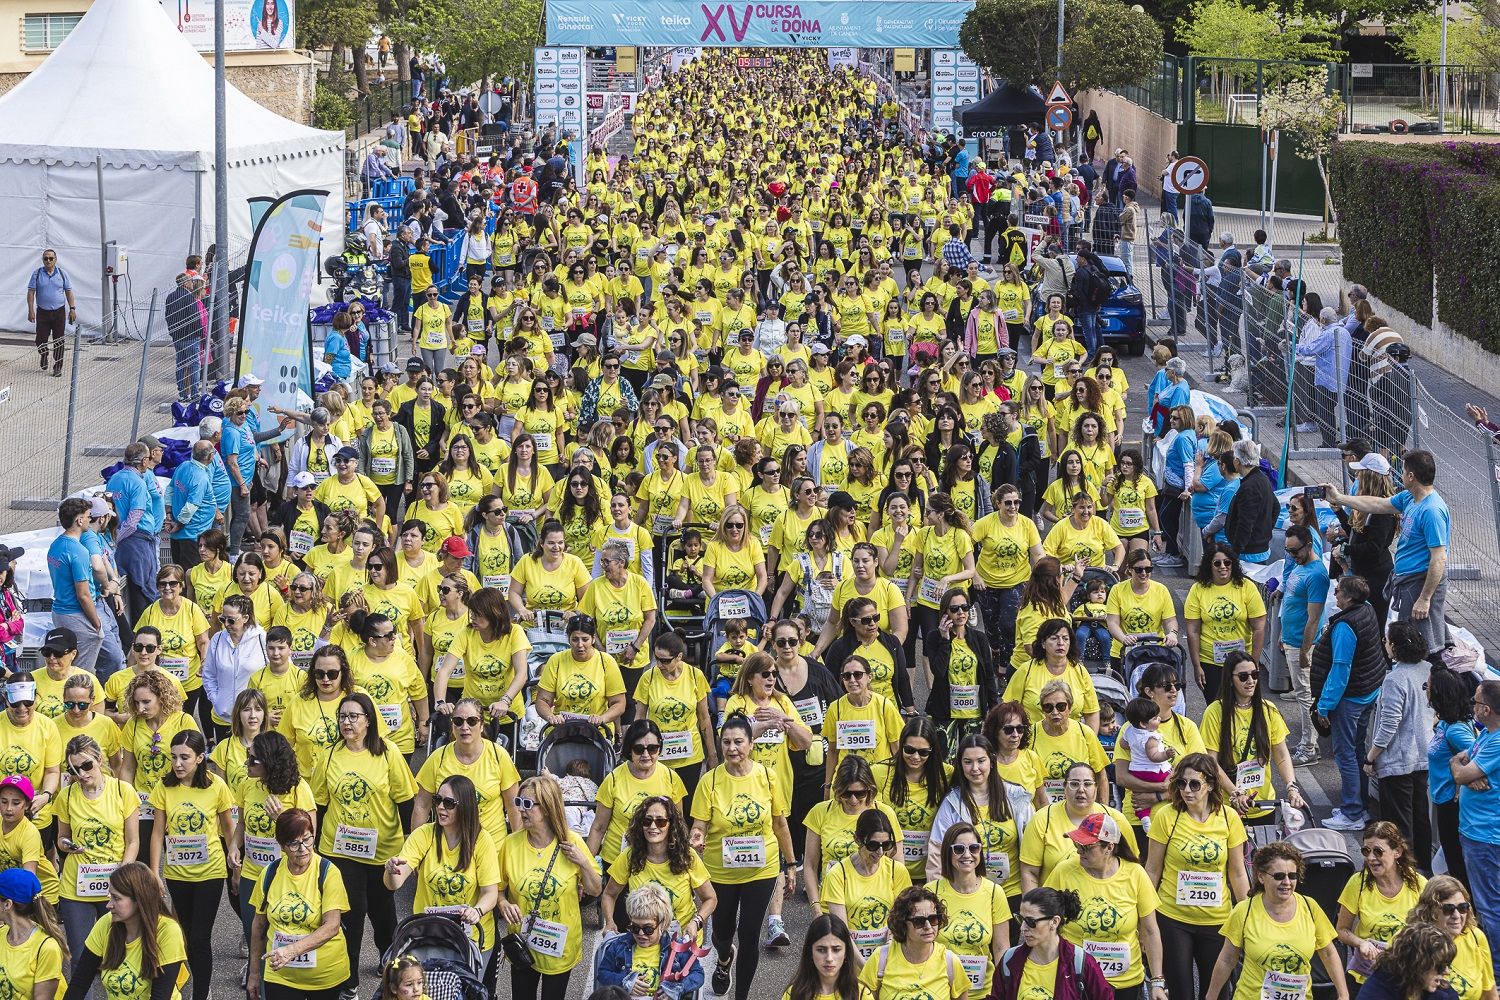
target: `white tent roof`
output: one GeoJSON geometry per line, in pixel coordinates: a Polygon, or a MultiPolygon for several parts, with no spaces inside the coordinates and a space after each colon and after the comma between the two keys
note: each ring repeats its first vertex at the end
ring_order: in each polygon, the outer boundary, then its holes
{"type": "MultiPolygon", "coordinates": [[[[0,99],[0,160],[89,164],[101,153],[107,166],[212,169],[214,145],[213,68],[174,27],[158,0],[97,0],[61,45],[29,76],[0,99]]],[[[344,133],[314,129],[292,122],[259,105],[230,85],[226,94],[229,164],[312,155],[344,147],[344,133]]]]}

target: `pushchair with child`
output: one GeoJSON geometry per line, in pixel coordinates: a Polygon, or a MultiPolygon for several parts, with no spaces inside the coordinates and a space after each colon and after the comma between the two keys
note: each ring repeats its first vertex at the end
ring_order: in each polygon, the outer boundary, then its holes
{"type": "Polygon", "coordinates": [[[484,984],[485,961],[474,941],[468,935],[466,926],[447,913],[419,913],[405,918],[396,928],[391,946],[382,957],[382,968],[400,958],[410,956],[419,960],[424,972],[426,997],[430,1000],[487,1000],[489,994],[484,984]]]}

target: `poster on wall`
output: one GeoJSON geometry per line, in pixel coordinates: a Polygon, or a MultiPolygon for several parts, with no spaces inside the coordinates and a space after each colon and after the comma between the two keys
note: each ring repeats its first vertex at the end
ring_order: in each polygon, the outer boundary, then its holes
{"type": "MultiPolygon", "coordinates": [[[[225,0],[225,51],[284,49],[294,47],[294,0],[225,0]]],[[[214,3],[210,0],[163,0],[163,11],[173,20],[182,34],[200,51],[212,51],[214,47],[214,3]]]]}

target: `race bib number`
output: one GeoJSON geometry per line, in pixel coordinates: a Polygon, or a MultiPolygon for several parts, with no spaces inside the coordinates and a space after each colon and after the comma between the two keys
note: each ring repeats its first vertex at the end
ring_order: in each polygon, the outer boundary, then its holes
{"type": "Polygon", "coordinates": [[[761,746],[772,746],[782,744],[786,741],[785,733],[779,728],[773,728],[765,731],[758,737],[754,741],[755,744],[761,746]]]}
{"type": "Polygon", "coordinates": [[[555,325],[555,318],[550,314],[545,314],[540,317],[541,322],[541,326],[544,331],[552,331],[555,325]]]}
{"type": "Polygon", "coordinates": [[[1246,645],[1243,639],[1222,641],[1214,641],[1212,645],[1213,662],[1222,665],[1230,652],[1246,652],[1246,645]]]}
{"type": "Polygon", "coordinates": [[[765,524],[760,527],[759,532],[760,539],[762,546],[768,545],[772,536],[774,525],[770,524],[765,524]]]}
{"type": "Polygon", "coordinates": [[[305,555],[315,546],[315,540],[312,534],[305,531],[293,530],[289,537],[289,546],[293,554],[300,557],[305,555]]]}
{"type": "Polygon", "coordinates": [[[913,830],[903,830],[903,846],[902,855],[904,864],[915,864],[921,862],[926,858],[929,835],[929,831],[913,830]]]}
{"type": "Polygon", "coordinates": [[[1261,990],[1261,1000],[1302,1000],[1306,997],[1310,979],[1309,975],[1300,975],[1271,970],[1265,973],[1261,990]]]}
{"type": "Polygon", "coordinates": [[[398,704],[381,704],[377,706],[379,714],[389,730],[394,731],[400,727],[402,720],[402,706],[398,704]]]}
{"type": "Polygon", "coordinates": [[[824,712],[822,704],[816,696],[793,701],[793,705],[796,710],[803,724],[816,731],[821,730],[824,720],[824,712]]]}
{"type": "Polygon", "coordinates": [[[173,866],[187,866],[207,863],[209,859],[208,835],[170,835],[166,836],[166,864],[173,866]]]}
{"type": "Polygon", "coordinates": [[[532,435],[537,452],[551,453],[554,449],[554,435],[550,432],[537,432],[532,435]]]}
{"type": "Polygon", "coordinates": [[[691,731],[664,731],[662,735],[663,741],[659,759],[666,762],[685,759],[691,755],[693,747],[692,735],[691,731]]]}
{"type": "Polygon", "coordinates": [[[886,942],[888,935],[888,929],[883,927],[869,930],[852,930],[851,935],[856,946],[864,958],[868,959],[874,952],[878,948],[886,942]]]}
{"type": "Polygon", "coordinates": [[[1141,508],[1130,507],[1118,509],[1118,519],[1120,527],[1126,530],[1138,530],[1146,526],[1146,520],[1145,511],[1141,508]]]}
{"type": "Polygon", "coordinates": [[[611,654],[617,654],[623,651],[625,647],[635,641],[639,634],[637,630],[631,629],[611,629],[606,631],[606,651],[611,654]]]}
{"type": "Polygon", "coordinates": [[[253,864],[264,870],[281,857],[281,851],[279,843],[273,838],[245,835],[246,858],[253,864]]]}
{"type": "MultiPolygon", "coordinates": [[[[313,969],[317,967],[317,949],[313,949],[285,963],[283,968],[313,969]]],[[[303,939],[306,935],[291,935],[278,931],[273,931],[272,949],[277,950],[295,943],[303,939]]]]}
{"type": "Polygon", "coordinates": [[[728,593],[719,598],[718,611],[721,619],[738,619],[750,617],[750,599],[748,594],[742,593],[728,593]]]}
{"type": "Polygon", "coordinates": [[[985,865],[986,873],[993,881],[1002,882],[1008,879],[1011,873],[1010,856],[1003,850],[985,851],[985,865]]]}
{"type": "Polygon", "coordinates": [[[566,924],[545,920],[539,918],[534,921],[527,937],[528,946],[535,954],[561,959],[565,951],[569,930],[566,924]]]}
{"type": "Polygon", "coordinates": [[[1130,950],[1127,942],[1105,942],[1085,940],[1084,945],[1085,952],[1094,958],[1099,965],[1106,978],[1124,975],[1129,967],[1130,950]]]}
{"type": "Polygon", "coordinates": [[[766,851],[765,838],[761,836],[739,836],[737,837],[725,837],[722,842],[722,859],[724,867],[732,869],[756,869],[766,866],[766,851]]]}
{"type": "Polygon", "coordinates": [[[1263,787],[1265,783],[1266,773],[1266,765],[1258,761],[1245,761],[1238,765],[1236,773],[1236,789],[1240,792],[1253,792],[1263,787]]]}
{"type": "Polygon", "coordinates": [[[959,962],[968,977],[971,991],[979,991],[983,986],[988,964],[988,957],[981,955],[957,955],[959,962]]]}
{"type": "Polygon", "coordinates": [[[1052,371],[1055,380],[1063,380],[1065,376],[1064,372],[1065,368],[1064,364],[1056,363],[1052,365],[1052,371]]]}
{"type": "Polygon", "coordinates": [[[482,577],[482,586],[488,588],[493,588],[498,590],[503,595],[508,596],[508,590],[511,578],[509,574],[487,574],[482,577]]]}
{"type": "Polygon", "coordinates": [[[139,819],[143,821],[150,820],[154,820],[155,814],[154,808],[149,802],[149,793],[142,791],[138,791],[139,801],[139,819]]]}
{"type": "Polygon", "coordinates": [[[159,660],[162,669],[180,682],[187,682],[189,675],[189,659],[181,657],[164,657],[159,660]]]}
{"type": "Polygon", "coordinates": [[[88,864],[80,862],[77,866],[76,889],[79,896],[89,899],[104,898],[108,896],[111,876],[118,866],[118,863],[104,864],[88,864]]]}
{"type": "Polygon", "coordinates": [[[867,751],[876,749],[876,725],[874,720],[842,720],[837,723],[836,747],[840,750],[867,751]]]}
{"type": "Polygon", "coordinates": [[[387,476],[394,475],[397,470],[397,459],[393,456],[372,456],[371,461],[371,470],[374,475],[381,476],[387,476]]]}
{"type": "Polygon", "coordinates": [[[466,323],[467,331],[471,333],[478,333],[483,332],[484,324],[482,319],[469,319],[466,323]]]}
{"type": "Polygon", "coordinates": [[[1043,787],[1044,791],[1053,804],[1063,800],[1064,795],[1065,778],[1048,778],[1043,780],[1043,787]]]}
{"type": "Polygon", "coordinates": [[[919,601],[936,606],[940,601],[944,592],[941,580],[927,577],[923,577],[919,587],[919,601]]]}
{"type": "Polygon", "coordinates": [[[951,685],[950,690],[950,714],[957,715],[962,713],[970,715],[977,714],[979,706],[978,695],[979,689],[977,685],[951,685]]]}
{"type": "Polygon", "coordinates": [[[1219,906],[1223,897],[1224,876],[1222,872],[1191,871],[1180,871],[1177,878],[1176,901],[1178,905],[1183,906],[1212,908],[1219,906]]]}
{"type": "Polygon", "coordinates": [[[374,862],[377,853],[378,833],[376,829],[356,827],[338,824],[333,845],[333,853],[352,859],[368,862],[374,862]]]}

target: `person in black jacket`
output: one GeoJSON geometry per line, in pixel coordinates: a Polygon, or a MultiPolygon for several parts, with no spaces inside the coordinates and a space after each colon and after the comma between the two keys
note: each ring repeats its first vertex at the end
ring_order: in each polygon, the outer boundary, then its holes
{"type": "Polygon", "coordinates": [[[406,430],[415,451],[415,479],[432,470],[445,452],[445,437],[447,429],[446,407],[434,398],[434,384],[430,376],[423,375],[417,384],[417,397],[403,403],[397,412],[394,422],[406,430]],[[418,408],[425,411],[420,434],[418,427],[418,408]]]}
{"type": "Polygon", "coordinates": [[[415,231],[402,225],[397,232],[397,238],[391,241],[388,251],[389,255],[387,273],[390,283],[389,304],[397,318],[399,332],[411,334],[411,290],[412,278],[409,259],[416,239],[415,231]]]}
{"type": "Polygon", "coordinates": [[[950,724],[950,745],[955,745],[964,734],[979,732],[981,721],[991,708],[1000,701],[1000,689],[988,638],[982,628],[971,625],[971,621],[982,621],[982,617],[971,619],[972,594],[966,590],[949,589],[940,600],[942,615],[937,630],[943,641],[934,642],[930,657],[932,679],[926,714],[940,725],[950,724]]]}
{"type": "MultiPolygon", "coordinates": [[[[1393,570],[1392,546],[1398,522],[1397,516],[1391,513],[1366,514],[1360,510],[1350,514],[1344,506],[1334,508],[1342,525],[1343,541],[1335,547],[1334,553],[1342,572],[1360,576],[1370,583],[1371,601],[1379,622],[1386,622],[1389,609],[1389,601],[1384,592],[1393,570]]],[[[1389,497],[1395,493],[1389,462],[1377,452],[1368,451],[1347,466],[1356,474],[1355,492],[1366,497],[1389,497]]]]}
{"type": "MultiPolygon", "coordinates": [[[[1260,446],[1252,440],[1241,440],[1236,442],[1230,455],[1221,457],[1221,469],[1231,462],[1242,482],[1230,503],[1223,529],[1229,543],[1248,562],[1265,562],[1268,557],[1272,535],[1280,507],[1269,479],[1260,469],[1260,446]]],[[[1230,469],[1224,468],[1225,474],[1230,475],[1230,469]]]]}
{"type": "Polygon", "coordinates": [[[895,667],[891,680],[898,708],[906,715],[914,709],[914,698],[902,643],[891,633],[880,628],[878,622],[866,624],[864,620],[878,611],[875,602],[868,598],[856,597],[845,604],[842,613],[843,628],[838,638],[831,643],[824,658],[823,663],[842,665],[850,655],[859,654],[872,663],[872,674],[879,674],[877,665],[888,659],[895,667]],[[883,648],[885,655],[870,652],[873,647],[883,648]]]}
{"type": "Polygon", "coordinates": [[[1376,961],[1375,969],[1361,986],[1359,992],[1360,1000],[1457,1000],[1458,995],[1449,982],[1449,969],[1458,954],[1454,939],[1440,927],[1430,923],[1409,923],[1398,932],[1376,961]]]}
{"type": "Polygon", "coordinates": [[[330,513],[328,506],[312,497],[318,481],[311,474],[304,471],[291,477],[288,485],[290,496],[278,506],[271,520],[273,526],[280,528],[287,542],[286,551],[299,565],[306,554],[318,542],[321,526],[330,513]]]}
{"type": "Polygon", "coordinates": [[[1362,577],[1346,575],[1335,586],[1335,599],[1339,610],[1330,618],[1312,653],[1311,686],[1315,701],[1314,722],[1323,726],[1331,724],[1333,749],[1340,776],[1341,790],[1340,804],[1323,824],[1332,829],[1361,830],[1369,819],[1367,782],[1362,768],[1368,728],[1376,696],[1388,670],[1382,625],[1369,602],[1369,585],[1362,577]]]}

